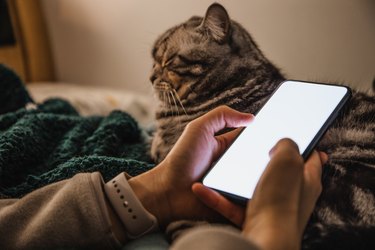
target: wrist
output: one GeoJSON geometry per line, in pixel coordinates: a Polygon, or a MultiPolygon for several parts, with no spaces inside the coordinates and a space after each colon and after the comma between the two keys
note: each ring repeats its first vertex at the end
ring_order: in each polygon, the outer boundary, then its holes
{"type": "Polygon", "coordinates": [[[159,226],[162,228],[166,226],[171,220],[171,211],[170,204],[168,198],[168,190],[164,187],[166,187],[163,180],[163,176],[160,172],[159,167],[158,167],[135,177],[131,178],[128,182],[135,194],[146,210],[153,214],[157,218],[159,226]]]}
{"type": "Polygon", "coordinates": [[[279,214],[262,214],[250,218],[245,224],[242,233],[244,237],[252,241],[262,249],[300,249],[300,236],[298,232],[298,225],[296,220],[287,220],[279,214]]]}
{"type": "Polygon", "coordinates": [[[158,225],[157,218],[146,209],[138,198],[128,181],[125,173],[121,173],[104,185],[104,190],[109,201],[123,225],[126,230],[126,235],[131,239],[135,239],[140,237],[144,235],[155,231],[158,229],[158,225]]]}

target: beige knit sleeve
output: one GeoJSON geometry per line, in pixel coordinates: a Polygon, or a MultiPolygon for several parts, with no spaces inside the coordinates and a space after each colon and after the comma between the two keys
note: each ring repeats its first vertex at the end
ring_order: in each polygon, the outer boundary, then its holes
{"type": "Polygon", "coordinates": [[[174,243],[171,248],[171,250],[194,250],[198,249],[213,250],[226,250],[230,249],[243,250],[259,250],[259,248],[251,242],[242,237],[239,231],[229,226],[203,226],[195,228],[189,230],[178,238],[174,243]]]}
{"type": "Polygon", "coordinates": [[[46,249],[59,248],[82,247],[93,249],[116,249],[121,247],[120,243],[115,237],[107,209],[106,209],[104,193],[102,190],[102,179],[99,173],[78,174],[70,179],[52,184],[37,190],[27,195],[20,199],[6,199],[0,200],[0,249],[46,249]]]}

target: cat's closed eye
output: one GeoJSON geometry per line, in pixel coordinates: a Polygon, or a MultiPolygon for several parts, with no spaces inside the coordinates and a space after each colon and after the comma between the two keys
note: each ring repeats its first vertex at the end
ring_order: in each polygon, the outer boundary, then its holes
{"type": "Polygon", "coordinates": [[[168,68],[169,70],[170,71],[180,76],[198,76],[204,73],[204,68],[200,65],[197,64],[189,66],[184,66],[178,65],[168,68]]]}
{"type": "Polygon", "coordinates": [[[185,57],[181,55],[177,55],[172,59],[165,65],[168,70],[180,76],[198,76],[204,73],[205,72],[203,64],[201,62],[192,60],[185,57]]]}

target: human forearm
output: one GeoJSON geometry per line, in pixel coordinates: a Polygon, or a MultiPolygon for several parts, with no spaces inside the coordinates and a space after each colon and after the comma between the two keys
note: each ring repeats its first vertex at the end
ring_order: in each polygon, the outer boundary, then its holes
{"type": "Polygon", "coordinates": [[[114,234],[114,229],[106,206],[104,193],[101,190],[101,177],[99,173],[81,174],[77,175],[71,179],[53,184],[37,190],[21,199],[4,200],[0,200],[0,244],[2,249],[48,248],[59,247],[80,247],[103,248],[110,249],[119,248],[121,244],[114,234]]]}

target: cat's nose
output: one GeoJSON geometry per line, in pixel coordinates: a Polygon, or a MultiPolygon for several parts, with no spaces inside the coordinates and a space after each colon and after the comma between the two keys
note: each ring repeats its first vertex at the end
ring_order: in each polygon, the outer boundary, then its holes
{"type": "Polygon", "coordinates": [[[151,74],[150,78],[149,78],[152,84],[154,84],[154,82],[157,78],[155,74],[153,74],[155,73],[151,74]]]}

